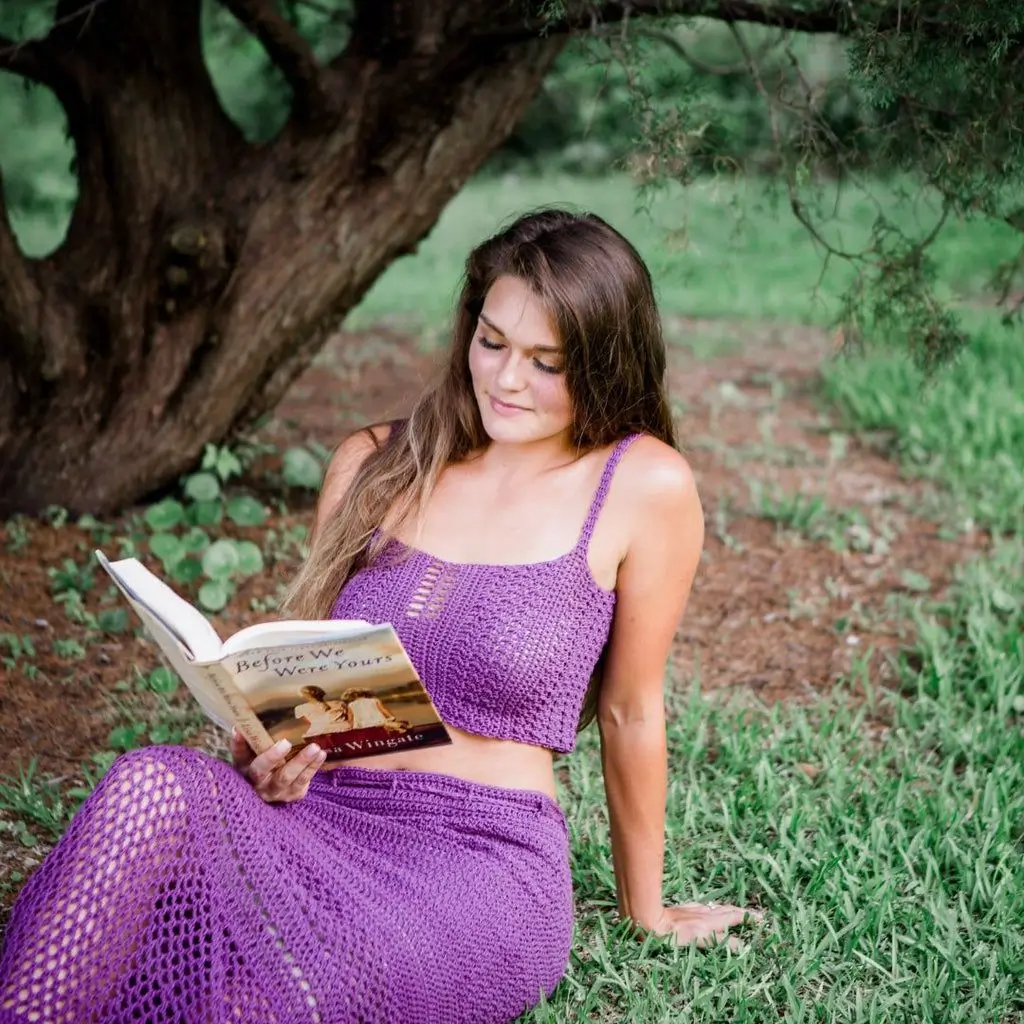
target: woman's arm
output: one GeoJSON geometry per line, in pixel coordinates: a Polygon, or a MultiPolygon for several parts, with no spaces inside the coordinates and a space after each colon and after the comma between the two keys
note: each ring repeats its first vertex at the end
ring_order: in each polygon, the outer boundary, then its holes
{"type": "Polygon", "coordinates": [[[619,467],[622,483],[620,508],[629,505],[624,529],[629,538],[617,578],[617,603],[598,706],[603,768],[609,809],[613,858],[620,912],[644,928],[676,934],[682,941],[700,940],[743,921],[741,908],[664,907],[662,894],[667,768],[667,752],[663,691],[665,667],[675,631],[684,612],[700,558],[704,536],[703,512],[689,465],[679,453],[649,437],[636,442],[619,467]]]}

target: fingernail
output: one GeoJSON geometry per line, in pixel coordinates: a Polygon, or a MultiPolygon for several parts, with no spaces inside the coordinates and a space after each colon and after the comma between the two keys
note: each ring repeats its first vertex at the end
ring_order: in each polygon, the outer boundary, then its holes
{"type": "Polygon", "coordinates": [[[283,754],[287,753],[291,748],[291,743],[286,739],[280,739],[274,746],[275,752],[283,754]]]}
{"type": "Polygon", "coordinates": [[[315,743],[310,745],[306,748],[307,756],[311,758],[315,758],[319,756],[323,753],[320,747],[315,743]]]}

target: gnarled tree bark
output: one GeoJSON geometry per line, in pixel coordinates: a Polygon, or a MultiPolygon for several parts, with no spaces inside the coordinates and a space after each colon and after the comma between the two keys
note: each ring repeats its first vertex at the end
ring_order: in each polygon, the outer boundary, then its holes
{"type": "Polygon", "coordinates": [[[494,13],[487,0],[362,5],[348,50],[329,67],[319,67],[270,2],[233,0],[228,5],[279,57],[295,90],[294,116],[270,146],[249,146],[221,109],[203,63],[199,35],[199,0],[107,0],[77,19],[82,3],[64,0],[49,38],[21,48],[0,44],[7,66],[52,87],[66,110],[77,153],[80,195],[64,244],[49,258],[33,262],[21,255],[0,205],[0,515],[59,504],[76,511],[107,512],[169,482],[193,464],[205,445],[268,411],[386,266],[424,236],[454,193],[511,131],[563,43],[557,36],[488,41],[472,31],[494,13]]]}

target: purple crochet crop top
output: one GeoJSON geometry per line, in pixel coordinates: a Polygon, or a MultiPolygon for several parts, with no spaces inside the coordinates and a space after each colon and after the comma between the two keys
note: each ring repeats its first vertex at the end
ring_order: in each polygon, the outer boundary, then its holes
{"type": "Polygon", "coordinates": [[[615,593],[603,590],[593,578],[587,559],[589,542],[619,459],[638,434],[621,439],[608,459],[576,546],[562,556],[548,561],[516,565],[451,563],[392,539],[372,564],[358,571],[346,582],[332,608],[331,617],[392,623],[444,721],[467,732],[527,743],[566,753],[573,749],[581,710],[592,674],[608,639],[615,603],[615,593]]]}

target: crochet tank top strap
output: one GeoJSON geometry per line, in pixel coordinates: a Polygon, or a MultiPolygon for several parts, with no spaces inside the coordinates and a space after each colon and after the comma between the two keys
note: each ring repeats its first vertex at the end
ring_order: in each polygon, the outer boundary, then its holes
{"type": "Polygon", "coordinates": [[[616,468],[624,453],[641,434],[631,434],[618,441],[607,460],[597,489],[592,502],[580,536],[579,547],[585,552],[605,500],[616,468]]]}

